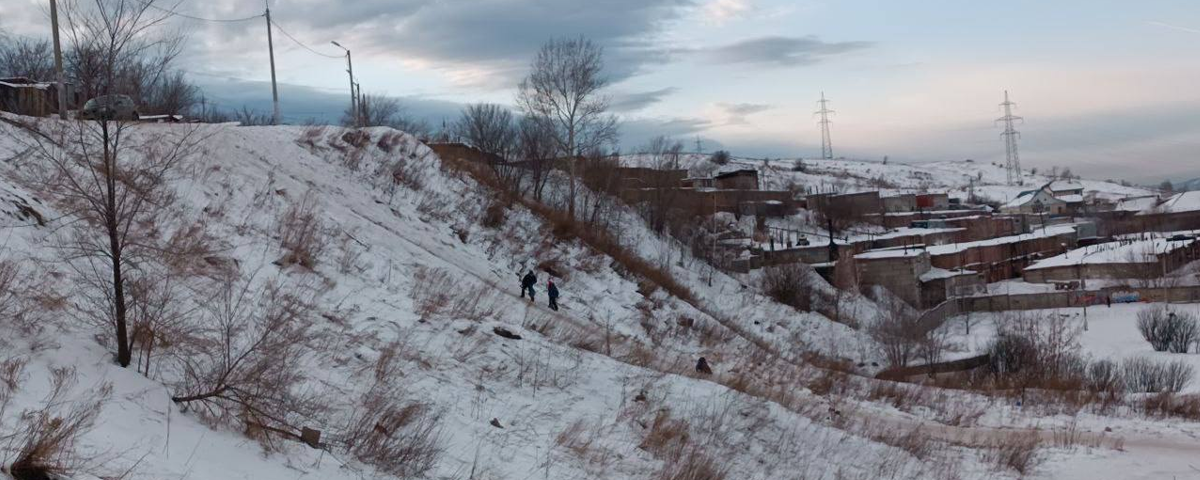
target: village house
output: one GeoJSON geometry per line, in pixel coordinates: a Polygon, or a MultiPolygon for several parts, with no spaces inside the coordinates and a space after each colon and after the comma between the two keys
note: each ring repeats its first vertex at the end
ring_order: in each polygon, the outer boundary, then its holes
{"type": "Polygon", "coordinates": [[[1004,213],[1013,214],[1046,215],[1062,215],[1068,213],[1068,203],[1054,195],[1047,184],[1037,189],[1024,191],[1007,203],[1001,206],[1000,211],[1004,213]]]}

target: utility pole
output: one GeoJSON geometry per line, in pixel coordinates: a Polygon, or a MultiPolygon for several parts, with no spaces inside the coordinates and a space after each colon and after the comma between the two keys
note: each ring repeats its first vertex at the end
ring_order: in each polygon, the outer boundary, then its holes
{"type": "Polygon", "coordinates": [[[1023,121],[1023,118],[1012,114],[1012,109],[1016,104],[1010,100],[1006,89],[1004,95],[1004,102],[1000,104],[1006,114],[995,122],[1004,122],[1005,130],[1001,135],[1005,140],[1006,154],[1007,180],[1009,185],[1023,185],[1023,182],[1018,151],[1017,140],[1020,136],[1019,132],[1014,127],[1014,122],[1019,121],[1023,121]]]}
{"type": "Polygon", "coordinates": [[[266,7],[265,14],[267,26],[270,64],[273,101],[273,110],[272,125],[279,125],[281,118],[279,99],[277,88],[275,65],[273,50],[272,27],[269,6],[269,0],[263,0],[266,7]]]}
{"type": "Polygon", "coordinates": [[[361,127],[368,126],[368,117],[370,114],[367,102],[361,91],[361,84],[355,81],[355,92],[357,101],[358,109],[357,125],[361,127]]]}
{"type": "Polygon", "coordinates": [[[351,99],[351,114],[356,126],[359,126],[358,97],[356,94],[356,83],[353,75],[351,54],[350,50],[335,41],[331,41],[332,44],[346,51],[346,56],[348,68],[347,71],[349,75],[351,99]]]}
{"type": "Polygon", "coordinates": [[[64,77],[58,20],[56,0],[50,0],[50,9],[53,33],[53,44],[54,50],[57,87],[57,95],[59,115],[60,119],[67,120],[67,112],[65,84],[64,77]]]}
{"type": "Polygon", "coordinates": [[[830,124],[829,115],[835,113],[827,108],[828,101],[825,97],[822,90],[821,98],[818,102],[820,109],[815,114],[820,115],[820,120],[822,139],[822,159],[833,159],[833,153],[830,132],[830,124]]]}

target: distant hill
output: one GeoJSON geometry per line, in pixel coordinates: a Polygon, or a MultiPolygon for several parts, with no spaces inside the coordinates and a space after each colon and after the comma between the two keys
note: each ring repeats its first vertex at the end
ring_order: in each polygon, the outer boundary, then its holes
{"type": "Polygon", "coordinates": [[[1174,189],[1178,191],[1185,191],[1200,190],[1200,177],[1180,182],[1173,182],[1174,189]]]}

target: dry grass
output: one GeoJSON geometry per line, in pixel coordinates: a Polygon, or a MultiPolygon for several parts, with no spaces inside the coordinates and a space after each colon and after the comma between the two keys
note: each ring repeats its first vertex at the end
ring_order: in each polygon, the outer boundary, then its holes
{"type": "Polygon", "coordinates": [[[384,350],[373,369],[371,386],[359,399],[352,415],[338,436],[340,447],[360,461],[371,465],[383,472],[403,478],[421,477],[435,466],[444,451],[440,412],[430,404],[404,400],[404,393],[397,383],[401,374],[397,362],[400,356],[399,349],[393,346],[384,350]]]}
{"type": "Polygon", "coordinates": [[[277,263],[284,266],[296,264],[312,270],[324,252],[328,242],[328,230],[320,216],[319,207],[315,198],[311,193],[306,193],[299,201],[291,203],[276,221],[276,231],[285,254],[277,263]]]}
{"type": "Polygon", "coordinates": [[[687,420],[672,418],[671,412],[666,409],[657,411],[653,420],[648,427],[648,432],[638,447],[659,458],[666,458],[677,457],[690,442],[689,424],[687,420]]]}
{"type": "Polygon", "coordinates": [[[1021,475],[1026,475],[1032,472],[1043,460],[1041,453],[1042,441],[1039,435],[1027,433],[1006,433],[992,440],[986,449],[982,451],[984,461],[1005,469],[1011,470],[1021,475]]]}
{"type": "Polygon", "coordinates": [[[15,435],[11,437],[14,442],[12,450],[17,453],[7,468],[8,473],[16,480],[29,480],[66,477],[84,470],[90,470],[104,461],[79,453],[77,445],[80,437],[91,431],[105,404],[111,396],[111,385],[106,384],[93,391],[87,392],[87,400],[69,401],[66,396],[76,383],[75,371],[68,369],[54,369],[51,373],[51,393],[46,397],[44,409],[22,413],[15,435]]]}
{"type": "Polygon", "coordinates": [[[681,455],[664,460],[664,465],[655,478],[659,480],[724,480],[728,477],[730,466],[719,462],[703,452],[699,446],[693,446],[683,451],[681,455]]]}

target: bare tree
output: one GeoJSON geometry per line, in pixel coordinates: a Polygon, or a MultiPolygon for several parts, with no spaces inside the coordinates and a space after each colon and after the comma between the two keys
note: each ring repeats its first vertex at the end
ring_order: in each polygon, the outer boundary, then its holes
{"type": "Polygon", "coordinates": [[[517,145],[518,132],[512,112],[501,105],[484,103],[468,105],[464,108],[460,117],[453,126],[455,134],[462,141],[483,151],[507,159],[511,156],[517,145]]]}
{"type": "Polygon", "coordinates": [[[878,302],[880,306],[880,315],[869,331],[872,338],[880,345],[886,358],[891,366],[898,367],[906,366],[912,361],[923,355],[921,349],[930,335],[920,327],[918,314],[900,298],[890,295],[883,298],[878,302]]]}
{"type": "Polygon", "coordinates": [[[37,40],[25,38],[20,38],[8,41],[0,41],[0,77],[25,77],[36,80],[46,80],[54,78],[55,73],[49,41],[43,40],[37,40]]]}
{"type": "MultiPolygon", "coordinates": [[[[672,213],[677,201],[680,185],[669,175],[657,174],[643,180],[640,185],[631,185],[631,187],[646,189],[647,196],[643,207],[644,213],[654,230],[661,233],[667,230],[669,219],[673,218],[672,213]]],[[[664,136],[658,136],[651,140],[643,150],[649,158],[649,165],[656,170],[679,170],[683,144],[678,141],[674,141],[664,136]]]]}
{"type": "Polygon", "coordinates": [[[556,148],[552,133],[546,127],[543,122],[538,121],[530,116],[524,116],[518,125],[519,145],[519,156],[523,161],[530,178],[529,189],[536,200],[541,201],[544,189],[554,162],[556,148]]]}
{"type": "Polygon", "coordinates": [[[578,156],[597,149],[617,138],[616,118],[608,113],[610,99],[601,93],[609,81],[603,74],[603,48],[584,37],[572,39],[553,39],[544,44],[532,62],[530,74],[519,84],[517,104],[524,113],[541,124],[555,142],[557,154],[568,162],[570,174],[568,213],[573,219],[575,214],[578,156]]]}
{"type": "MultiPolygon", "coordinates": [[[[425,122],[412,117],[397,98],[379,94],[363,94],[359,102],[358,111],[361,120],[357,124],[367,127],[382,126],[391,127],[422,138],[428,137],[432,132],[432,127],[425,122]]],[[[344,126],[352,126],[356,125],[353,111],[348,108],[344,113],[341,121],[344,126]]]]}
{"type": "MultiPolygon", "coordinates": [[[[68,225],[63,250],[82,287],[76,303],[88,319],[111,328],[117,350],[117,363],[126,368],[132,362],[128,286],[134,265],[151,264],[162,255],[168,241],[155,222],[175,198],[168,184],[177,166],[195,149],[194,130],[178,131],[172,135],[148,139],[126,134],[133,126],[117,119],[98,118],[94,121],[14,123],[30,132],[29,150],[39,159],[38,167],[28,173],[35,186],[55,199],[61,209],[79,220],[68,225]]],[[[103,94],[115,93],[123,85],[117,78],[130,64],[142,62],[146,53],[163,47],[169,51],[156,64],[164,70],[177,44],[171,40],[155,40],[153,29],[167,17],[152,13],[153,2],[137,0],[97,0],[94,8],[86,9],[69,0],[61,7],[67,20],[67,36],[76,51],[86,51],[90,62],[95,62],[93,76],[86,79],[86,87],[103,94]]]]}
{"type": "Polygon", "coordinates": [[[501,105],[481,103],[468,105],[462,112],[461,116],[451,127],[455,137],[468,144],[497,157],[488,164],[493,172],[506,187],[516,192],[520,191],[524,169],[507,164],[519,151],[520,130],[511,111],[501,105]]]}
{"type": "Polygon", "coordinates": [[[174,61],[182,51],[184,38],[180,33],[167,31],[162,26],[171,16],[169,9],[157,8],[155,0],[60,0],[58,9],[64,20],[64,34],[68,47],[65,68],[77,84],[78,91],[87,98],[111,94],[127,94],[144,101],[149,91],[166,79],[174,61]]]}
{"type": "Polygon", "coordinates": [[[202,415],[215,422],[230,424],[241,423],[249,432],[257,432],[264,446],[271,447],[276,436],[300,439],[298,422],[311,416],[315,410],[313,403],[298,387],[304,378],[299,363],[302,359],[305,342],[309,340],[311,320],[307,315],[313,308],[304,298],[309,292],[302,288],[270,282],[256,287],[254,276],[243,278],[235,273],[217,283],[214,294],[206,301],[199,329],[187,342],[192,351],[180,356],[182,376],[174,386],[173,402],[194,405],[202,415]]]}

